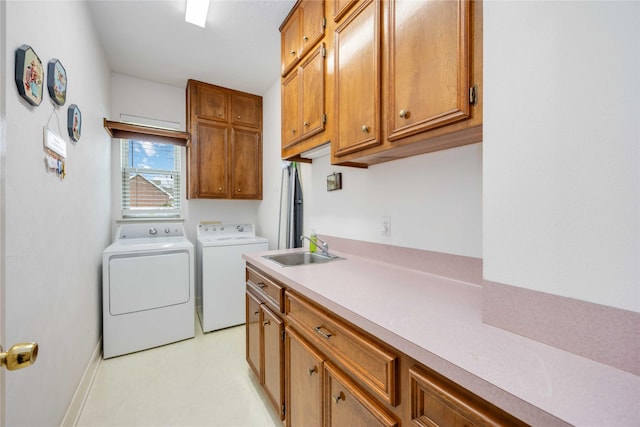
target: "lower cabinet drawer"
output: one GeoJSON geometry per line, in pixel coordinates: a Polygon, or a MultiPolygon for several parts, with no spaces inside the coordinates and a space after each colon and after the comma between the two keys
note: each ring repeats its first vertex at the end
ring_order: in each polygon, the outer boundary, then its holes
{"type": "Polygon", "coordinates": [[[283,306],[283,301],[284,287],[252,268],[248,267],[246,269],[246,275],[247,285],[251,287],[259,293],[263,295],[266,303],[267,303],[278,312],[282,312],[283,306]]]}
{"type": "Polygon", "coordinates": [[[306,337],[333,356],[336,361],[353,376],[365,384],[382,399],[392,405],[397,405],[397,372],[398,356],[385,347],[368,338],[340,319],[333,317],[318,309],[313,305],[291,293],[287,292],[285,296],[285,311],[288,321],[295,326],[306,337]]]}
{"type": "Polygon", "coordinates": [[[332,363],[327,361],[325,365],[325,426],[332,427],[398,427],[398,421],[383,407],[352,382],[336,367],[332,363]]]}
{"type": "Polygon", "coordinates": [[[409,371],[411,394],[411,417],[414,425],[422,427],[478,426],[485,427],[510,426],[528,426],[526,424],[468,391],[435,374],[414,365],[409,371]]]}

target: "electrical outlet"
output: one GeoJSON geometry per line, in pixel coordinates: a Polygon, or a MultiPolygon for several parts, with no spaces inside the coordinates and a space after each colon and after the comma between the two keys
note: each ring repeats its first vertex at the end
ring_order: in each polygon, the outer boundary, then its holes
{"type": "Polygon", "coordinates": [[[381,230],[382,235],[386,236],[390,236],[391,234],[391,230],[390,217],[382,217],[381,228],[380,232],[381,230]]]}

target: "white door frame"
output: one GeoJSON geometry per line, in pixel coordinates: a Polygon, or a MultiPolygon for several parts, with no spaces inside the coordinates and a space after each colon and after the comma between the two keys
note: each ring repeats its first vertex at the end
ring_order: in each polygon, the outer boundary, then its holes
{"type": "MultiPolygon", "coordinates": [[[[8,58],[6,54],[6,1],[0,1],[0,58],[2,58],[0,68],[0,343],[6,351],[5,332],[6,325],[5,318],[5,234],[5,178],[6,170],[5,166],[6,156],[6,75],[7,64],[4,63],[8,58]]],[[[5,392],[4,369],[0,367],[0,427],[5,427],[5,392]]]]}

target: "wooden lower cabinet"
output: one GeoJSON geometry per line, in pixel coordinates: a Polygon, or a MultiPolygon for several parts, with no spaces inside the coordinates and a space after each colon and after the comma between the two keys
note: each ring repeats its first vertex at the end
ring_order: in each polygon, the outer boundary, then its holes
{"type": "Polygon", "coordinates": [[[287,417],[287,427],[323,427],[323,416],[322,405],[324,380],[324,365],[325,357],[291,328],[287,328],[285,337],[286,375],[287,417]]]}
{"type": "Polygon", "coordinates": [[[246,359],[249,365],[261,382],[262,360],[261,330],[260,317],[260,301],[251,292],[246,292],[246,359]]]}
{"type": "Polygon", "coordinates": [[[418,427],[527,426],[523,422],[331,312],[325,308],[290,290],[284,285],[249,264],[247,268],[247,361],[258,377],[269,399],[278,410],[286,427],[418,427]]]}
{"type": "Polygon", "coordinates": [[[274,406],[281,414],[281,419],[284,419],[284,379],[283,374],[284,356],[284,322],[274,313],[263,304],[261,308],[263,347],[263,386],[269,398],[274,406]]]}
{"type": "Polygon", "coordinates": [[[284,323],[280,316],[269,306],[275,302],[263,291],[267,286],[259,278],[256,272],[247,270],[246,313],[246,358],[247,362],[257,377],[271,403],[280,415],[280,419],[284,420],[284,323]],[[258,281],[263,287],[257,286],[251,279],[258,281]]]}
{"type": "Polygon", "coordinates": [[[325,403],[324,407],[325,425],[329,427],[340,427],[344,426],[357,427],[393,427],[398,426],[398,422],[394,419],[393,415],[389,414],[380,403],[370,397],[330,362],[325,362],[325,384],[324,397],[325,403]]]}

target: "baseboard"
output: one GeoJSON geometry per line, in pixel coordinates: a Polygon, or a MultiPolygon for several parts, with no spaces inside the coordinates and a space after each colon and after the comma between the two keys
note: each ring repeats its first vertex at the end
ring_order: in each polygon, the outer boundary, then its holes
{"type": "Polygon", "coordinates": [[[86,399],[102,359],[102,337],[100,337],[89,362],[85,370],[61,424],[61,427],[72,427],[76,426],[86,399]]]}

